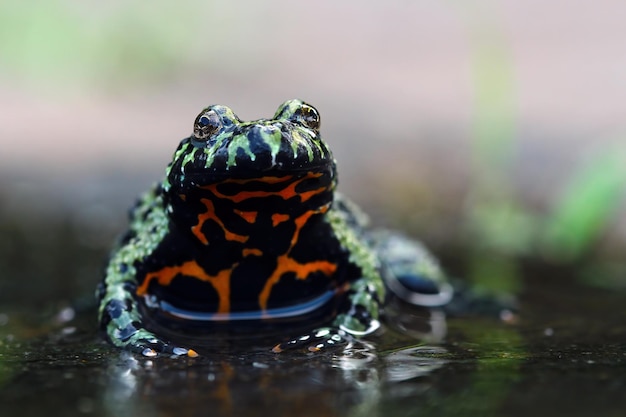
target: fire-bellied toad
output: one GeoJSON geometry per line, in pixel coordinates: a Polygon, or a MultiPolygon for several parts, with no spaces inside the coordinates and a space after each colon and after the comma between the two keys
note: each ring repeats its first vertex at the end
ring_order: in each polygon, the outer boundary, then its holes
{"type": "Polygon", "coordinates": [[[299,100],[290,100],[280,106],[273,118],[246,122],[239,119],[228,106],[216,105],[205,108],[195,120],[193,134],[180,143],[166,171],[165,179],[141,197],[131,213],[130,226],[111,255],[104,279],[98,289],[100,322],[112,344],[151,356],[161,353],[196,356],[194,349],[178,346],[149,327],[147,317],[154,315],[167,316],[179,325],[187,323],[199,327],[210,322],[246,323],[288,320],[306,324],[313,317],[326,317],[325,327],[312,329],[311,333],[276,345],[275,352],[304,345],[312,350],[340,342],[353,335],[359,336],[371,333],[379,327],[379,319],[387,288],[409,302],[429,306],[446,304],[452,292],[436,262],[418,243],[394,233],[369,229],[366,217],[351,203],[335,191],[337,183],[335,160],[319,133],[320,117],[315,108],[299,100]]]}

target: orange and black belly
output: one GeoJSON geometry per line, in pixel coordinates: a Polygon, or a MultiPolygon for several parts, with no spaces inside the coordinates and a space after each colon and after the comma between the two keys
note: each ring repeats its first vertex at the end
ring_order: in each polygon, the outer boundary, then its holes
{"type": "Polygon", "coordinates": [[[216,183],[188,187],[185,192],[166,196],[170,208],[170,232],[150,257],[138,266],[137,296],[152,296],[165,311],[182,318],[200,320],[226,320],[280,317],[303,314],[326,304],[344,291],[347,262],[347,254],[341,247],[324,216],[331,204],[335,183],[333,171],[311,171],[269,174],[253,178],[228,178],[216,183]]]}

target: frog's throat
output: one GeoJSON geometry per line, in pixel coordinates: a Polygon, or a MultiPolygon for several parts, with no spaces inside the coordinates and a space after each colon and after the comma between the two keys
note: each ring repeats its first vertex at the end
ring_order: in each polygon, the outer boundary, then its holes
{"type": "MultiPolygon", "coordinates": [[[[271,232],[273,228],[284,222],[295,221],[299,214],[326,211],[332,199],[335,183],[333,178],[318,172],[309,172],[301,176],[292,175],[274,176],[246,179],[227,179],[219,183],[196,187],[200,193],[199,202],[205,210],[198,213],[194,223],[190,229],[193,235],[204,245],[208,245],[212,238],[207,234],[206,223],[211,222],[218,225],[222,231],[224,240],[242,243],[246,243],[252,231],[271,232]],[[232,216],[244,221],[247,232],[233,229],[232,224],[236,223],[232,216]],[[269,216],[272,225],[267,225],[269,216]]],[[[184,195],[180,195],[182,201],[188,198],[184,195]]]]}
{"type": "Polygon", "coordinates": [[[232,264],[224,264],[222,269],[209,273],[199,261],[191,259],[183,263],[148,273],[137,290],[137,296],[148,296],[150,283],[154,281],[161,286],[168,286],[179,276],[187,276],[210,284],[219,298],[215,313],[228,315],[232,312],[230,282],[233,273],[246,258],[270,256],[275,262],[275,268],[268,276],[258,295],[258,304],[261,315],[269,314],[269,302],[274,288],[285,275],[292,275],[301,280],[305,280],[313,274],[321,274],[329,277],[337,271],[337,265],[324,259],[296,260],[290,252],[299,243],[303,227],[323,215],[329,210],[335,186],[334,178],[327,173],[309,172],[304,175],[295,174],[245,179],[228,179],[216,184],[198,186],[194,196],[179,195],[170,213],[175,217],[178,209],[183,213],[189,209],[190,198],[195,200],[194,205],[205,208],[194,217],[188,217],[186,221],[193,221],[188,230],[195,240],[207,249],[224,247],[226,242],[236,243],[229,246],[238,261],[232,264]],[[260,240],[255,237],[262,236],[266,241],[269,234],[280,240],[283,249],[276,254],[277,247],[255,246],[260,240]],[[282,223],[291,223],[293,227],[282,228],[282,223]]]}

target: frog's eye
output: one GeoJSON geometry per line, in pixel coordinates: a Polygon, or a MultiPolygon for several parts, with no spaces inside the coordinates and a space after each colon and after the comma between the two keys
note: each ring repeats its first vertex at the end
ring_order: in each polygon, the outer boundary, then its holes
{"type": "Polygon", "coordinates": [[[196,140],[202,141],[206,141],[222,127],[222,122],[218,114],[213,110],[208,110],[201,113],[196,119],[194,123],[194,130],[193,135],[196,140]]]}
{"type": "Polygon", "coordinates": [[[320,116],[317,110],[313,107],[307,104],[303,103],[301,107],[296,110],[294,114],[296,120],[305,126],[316,131],[318,131],[320,127],[320,116]]]}

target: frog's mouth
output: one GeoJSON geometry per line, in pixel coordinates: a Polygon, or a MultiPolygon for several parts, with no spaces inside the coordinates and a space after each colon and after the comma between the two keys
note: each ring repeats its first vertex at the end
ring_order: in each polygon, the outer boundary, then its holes
{"type": "MultiPolygon", "coordinates": [[[[253,149],[255,153],[247,154],[241,151],[234,156],[224,148],[217,149],[209,159],[207,150],[197,148],[190,153],[187,147],[187,158],[177,158],[169,169],[168,176],[169,184],[177,193],[184,194],[192,193],[199,188],[214,186],[220,184],[247,184],[254,188],[287,181],[295,181],[306,176],[310,180],[298,187],[296,191],[300,191],[315,180],[329,189],[333,189],[336,182],[336,164],[330,153],[319,149],[319,154],[314,153],[310,155],[296,152],[292,150],[272,154],[266,149],[253,149]]],[[[186,143],[188,147],[193,145],[186,143]]]]}
{"type": "Polygon", "coordinates": [[[293,169],[245,170],[247,169],[223,171],[189,170],[184,175],[184,182],[195,188],[224,183],[240,183],[269,182],[273,183],[278,179],[293,180],[305,177],[312,178],[327,178],[329,183],[335,181],[335,171],[334,166],[329,166],[322,165],[318,166],[307,166],[293,169]]]}

